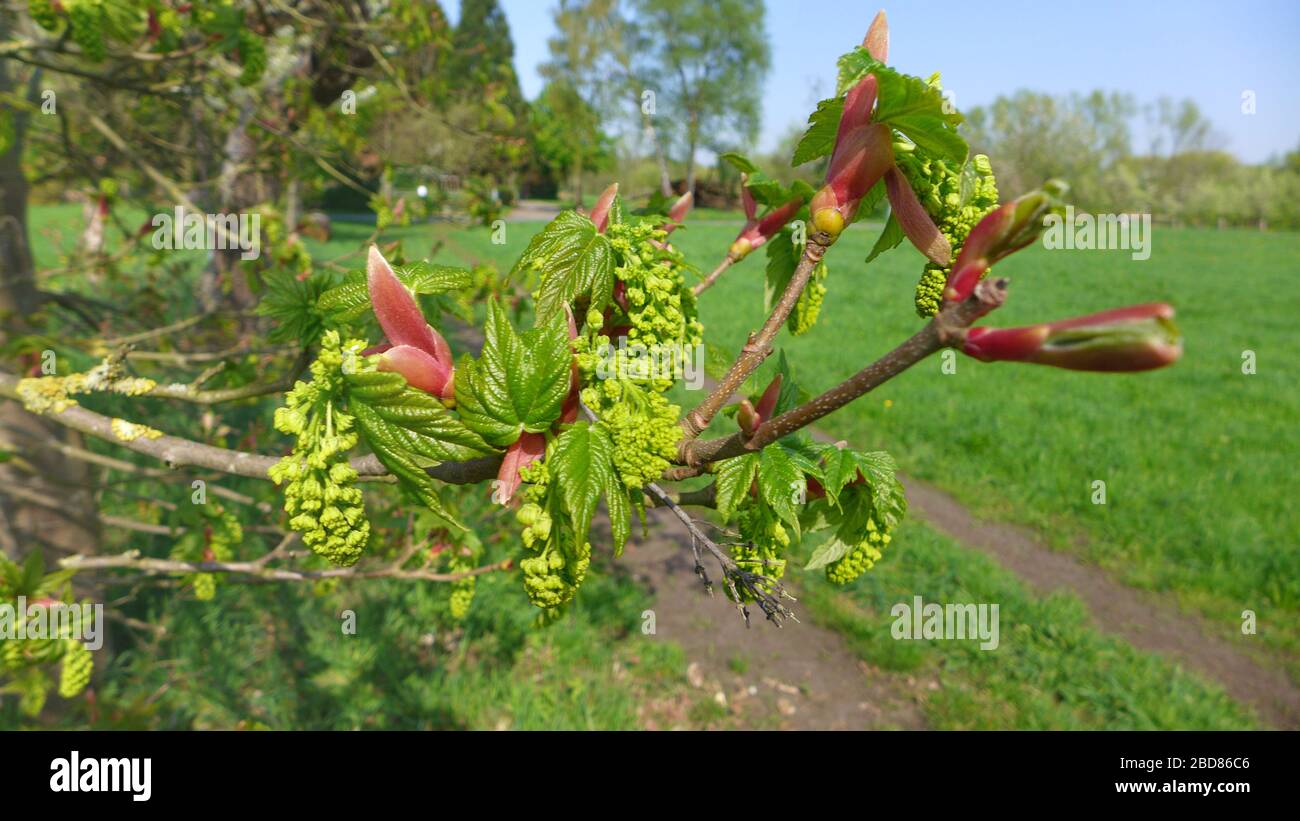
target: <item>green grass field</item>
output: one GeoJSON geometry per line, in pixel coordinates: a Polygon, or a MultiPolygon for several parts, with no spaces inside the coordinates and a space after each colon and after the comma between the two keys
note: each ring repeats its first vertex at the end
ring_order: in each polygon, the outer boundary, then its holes
{"type": "MultiPolygon", "coordinates": [[[[1079,374],[1032,366],[986,365],[959,357],[955,374],[943,374],[935,357],[819,425],[861,448],[886,447],[908,473],[941,485],[983,515],[1032,525],[1054,545],[1108,568],[1127,584],[1167,592],[1189,609],[1205,614],[1227,634],[1300,672],[1300,532],[1288,489],[1288,412],[1300,406],[1300,392],[1290,375],[1282,317],[1300,304],[1282,282],[1300,245],[1294,235],[1157,229],[1152,259],[1136,263],[1123,252],[1022,252],[997,268],[1013,280],[1011,299],[989,324],[1021,324],[1143,301],[1166,300],[1175,303],[1186,339],[1186,357],[1174,368],[1144,376],[1079,374]],[[1246,608],[1259,614],[1259,636],[1242,637],[1238,625],[1246,608]],[[1242,351],[1250,349],[1259,357],[1256,375],[1241,374],[1242,351]],[[1107,504],[1092,504],[1093,481],[1106,482],[1107,504]]],[[[1072,596],[1035,597],[1010,573],[913,521],[900,532],[885,562],[847,592],[795,574],[812,615],[843,633],[863,658],[882,667],[937,675],[945,686],[924,705],[930,725],[938,727],[1240,727],[1254,721],[1247,711],[1205,682],[1088,626],[1082,606],[1072,596]],[[894,642],[888,638],[889,604],[917,593],[933,600],[1001,602],[1003,648],[988,653],[954,642],[894,642]]],[[[922,258],[910,249],[894,250],[868,267],[862,263],[876,230],[858,225],[830,252],[829,294],[818,327],[804,338],[780,338],[802,386],[819,392],[851,374],[919,327],[910,299],[922,258]]],[[[437,245],[439,261],[462,264],[488,262],[507,270],[540,224],[510,223],[504,245],[494,245],[487,229],[434,225],[396,229],[410,256],[424,256],[437,245]]],[[[762,318],[762,253],[727,274],[700,304],[709,342],[733,351],[762,318]]],[[[718,219],[681,230],[672,239],[706,273],[733,238],[738,223],[718,219]]],[[[573,721],[625,726],[630,705],[609,702],[599,717],[575,715],[562,693],[548,691],[555,727],[573,721]]],[[[590,665],[578,650],[598,635],[575,622],[572,636],[528,641],[550,646],[554,665],[590,665]]],[[[320,260],[353,251],[372,231],[369,226],[339,222],[329,244],[308,244],[320,260]]],[[[478,727],[497,720],[469,701],[454,722],[478,727]]],[[[671,680],[672,659],[650,664],[650,679],[671,680]]],[[[57,226],[63,214],[42,209],[34,223],[57,226]]],[[[47,246],[37,256],[41,265],[58,264],[47,246]]],[[[494,686],[514,687],[509,673],[494,686]]]]}

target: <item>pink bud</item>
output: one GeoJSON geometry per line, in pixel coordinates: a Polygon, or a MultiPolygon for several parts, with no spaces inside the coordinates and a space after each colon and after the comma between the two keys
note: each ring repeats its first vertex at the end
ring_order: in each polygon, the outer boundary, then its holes
{"type": "Polygon", "coordinates": [[[852,130],[838,141],[827,174],[827,183],[814,197],[810,207],[813,223],[820,230],[835,237],[853,220],[861,200],[894,164],[891,129],[885,125],[869,124],[852,130]]]}
{"type": "Polygon", "coordinates": [[[1176,362],[1182,355],[1182,337],[1173,321],[1174,308],[1166,303],[1148,303],[1045,324],[1010,329],[973,328],[968,331],[962,351],[982,361],[1022,361],[1076,370],[1118,372],[1133,372],[1159,368],[1176,362]]]}
{"type": "Polygon", "coordinates": [[[693,205],[693,193],[688,191],[677,200],[669,210],[669,223],[665,226],[665,230],[670,233],[684,221],[685,217],[693,205]]]}
{"type": "Polygon", "coordinates": [[[401,373],[413,387],[440,396],[445,403],[453,401],[454,360],[448,343],[425,319],[415,299],[397,277],[376,247],[371,245],[367,268],[368,289],[374,312],[391,346],[372,348],[366,352],[382,352],[379,369],[401,373]]]}
{"type": "Polygon", "coordinates": [[[747,223],[751,223],[755,220],[757,211],[757,203],[747,185],[748,179],[748,174],[742,174],[742,203],[747,223]]]}
{"type": "Polygon", "coordinates": [[[433,356],[439,356],[441,352],[450,353],[447,343],[428,325],[416,300],[396,276],[376,246],[371,245],[367,266],[368,289],[375,314],[388,340],[395,345],[409,345],[420,349],[433,356]]]}
{"type": "Polygon", "coordinates": [[[755,406],[755,411],[761,424],[771,418],[779,396],[783,378],[782,373],[777,373],[771,381],[755,406]]]}
{"type": "Polygon", "coordinates": [[[739,427],[743,434],[747,437],[753,436],[759,424],[755,408],[750,400],[746,398],[739,403],[736,419],[739,427]]]}
{"type": "Polygon", "coordinates": [[[885,174],[886,189],[894,217],[905,234],[917,249],[938,265],[947,266],[951,260],[952,247],[920,202],[904,175],[896,167],[892,167],[885,174]]]}
{"type": "Polygon", "coordinates": [[[802,197],[796,197],[768,213],[760,220],[750,220],[734,241],[730,251],[731,255],[739,259],[743,258],[753,249],[761,246],[784,227],[801,209],[804,202],[802,197]]]}
{"type": "MultiPolygon", "coordinates": [[[[577,421],[580,405],[580,373],[576,355],[571,359],[570,378],[570,389],[562,406],[560,422],[570,424],[577,421]]],[[[577,338],[578,332],[575,319],[569,305],[565,302],[564,307],[566,315],[568,331],[568,337],[571,342],[577,338]]]]}
{"type": "Polygon", "coordinates": [[[950,302],[963,300],[969,296],[984,273],[996,262],[1036,241],[1044,229],[1044,217],[1057,205],[1067,186],[1058,181],[1049,181],[1042,189],[1029,192],[1010,202],[1002,204],[985,216],[969,233],[955,263],[945,291],[945,299],[950,302]]]}
{"type": "Polygon", "coordinates": [[[519,439],[508,447],[498,473],[498,490],[494,491],[494,500],[504,504],[509,502],[521,483],[519,470],[544,457],[546,448],[545,434],[525,432],[520,435],[519,439]]]}
{"type": "Polygon", "coordinates": [[[381,354],[378,363],[378,370],[398,373],[402,375],[410,386],[443,398],[452,377],[452,369],[423,350],[407,345],[397,345],[381,354]]]}
{"type": "Polygon", "coordinates": [[[613,183],[599,197],[591,210],[590,217],[595,224],[598,233],[604,233],[608,224],[609,211],[618,191],[618,183],[613,183]]]}
{"type": "Polygon", "coordinates": [[[888,58],[889,36],[887,19],[884,10],[880,10],[874,18],[870,25],[862,44],[875,60],[886,63],[888,58]]]}

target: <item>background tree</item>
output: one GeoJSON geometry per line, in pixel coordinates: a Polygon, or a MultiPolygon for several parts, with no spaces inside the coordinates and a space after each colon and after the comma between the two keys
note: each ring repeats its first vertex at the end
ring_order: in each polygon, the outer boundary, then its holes
{"type": "Polygon", "coordinates": [[[633,49],[643,65],[635,72],[647,87],[656,90],[661,123],[671,123],[669,129],[683,148],[686,169],[685,186],[691,192],[695,188],[697,152],[707,135],[715,148],[728,143],[736,147],[753,141],[759,126],[762,82],[770,65],[770,51],[765,32],[765,14],[763,0],[633,0],[631,20],[638,33],[633,49]]]}
{"type": "Polygon", "coordinates": [[[577,207],[583,204],[583,173],[589,171],[597,171],[607,167],[612,156],[611,139],[602,131],[600,114],[564,79],[556,79],[548,83],[534,103],[532,116],[533,138],[539,159],[559,176],[568,175],[573,201],[577,207]]]}

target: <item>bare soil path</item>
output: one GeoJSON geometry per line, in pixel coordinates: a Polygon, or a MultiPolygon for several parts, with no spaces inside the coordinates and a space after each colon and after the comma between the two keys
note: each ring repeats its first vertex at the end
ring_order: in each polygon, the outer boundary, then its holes
{"type": "MultiPolygon", "coordinates": [[[[1278,728],[1300,729],[1300,692],[1284,671],[1257,661],[1247,649],[1224,637],[1198,617],[1182,612],[1162,597],[1129,587],[1095,566],[1086,565],[1073,556],[1049,548],[1027,528],[978,520],[951,495],[925,482],[905,478],[909,511],[962,545],[991,556],[1039,591],[1069,590],[1085,602],[1098,628],[1121,637],[1139,649],[1159,653],[1222,685],[1231,696],[1254,707],[1264,721],[1278,728]]],[[[1240,636],[1240,643],[1251,641],[1250,636],[1240,636]]]]}
{"type": "Polygon", "coordinates": [[[879,670],[860,660],[839,634],[810,622],[801,612],[802,623],[788,623],[779,629],[764,621],[760,612],[751,607],[753,625],[747,629],[739,612],[715,584],[715,594],[710,598],[694,573],[689,544],[677,523],[650,511],[651,527],[648,538],[640,538],[639,527],[620,561],[654,594],[655,637],[680,644],[689,660],[688,676],[694,686],[711,692],[713,698],[746,726],[791,729],[925,729],[920,700],[933,684],[913,676],[879,670]]]}

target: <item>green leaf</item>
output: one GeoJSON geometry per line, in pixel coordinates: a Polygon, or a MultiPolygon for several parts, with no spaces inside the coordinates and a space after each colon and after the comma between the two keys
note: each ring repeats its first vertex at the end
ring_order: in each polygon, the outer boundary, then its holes
{"type": "Polygon", "coordinates": [[[544,432],[558,416],[569,389],[572,355],[568,339],[566,318],[562,312],[552,312],[544,323],[522,334],[516,334],[499,302],[490,302],[483,349],[478,359],[462,358],[455,377],[456,399],[461,418],[467,426],[482,436],[489,444],[504,447],[514,442],[522,432],[544,432]]]}
{"type": "Polygon", "coordinates": [[[626,543],[630,537],[631,527],[630,511],[631,505],[627,489],[617,475],[611,472],[611,477],[605,489],[607,507],[610,520],[615,556],[621,556],[626,543]]]}
{"type": "Polygon", "coordinates": [[[905,235],[895,216],[891,212],[882,232],[873,246],[865,261],[869,263],[881,254],[896,247],[905,239],[905,235]]]}
{"type": "Polygon", "coordinates": [[[729,520],[744,499],[748,497],[759,469],[759,454],[749,453],[719,462],[715,467],[716,481],[716,502],[717,510],[724,521],[729,520]]]}
{"type": "Polygon", "coordinates": [[[795,380],[790,366],[783,349],[778,352],[777,370],[782,376],[782,383],[774,410],[773,418],[792,409],[802,402],[806,394],[795,380]]]}
{"type": "Polygon", "coordinates": [[[45,572],[45,565],[43,553],[40,549],[33,549],[28,555],[23,564],[22,578],[19,587],[21,592],[31,592],[37,589],[45,572]]]}
{"type": "Polygon", "coordinates": [[[44,575],[36,587],[31,593],[33,597],[52,596],[77,573],[75,569],[60,569],[44,575]]]}
{"type": "Polygon", "coordinates": [[[555,440],[547,457],[551,477],[558,485],[564,505],[570,516],[576,538],[582,540],[588,532],[597,503],[601,495],[616,479],[612,465],[613,443],[607,432],[603,428],[580,421],[565,431],[555,440]]]}
{"type": "Polygon", "coordinates": [[[806,486],[803,475],[786,450],[778,444],[766,446],[761,452],[758,476],[758,486],[763,498],[776,514],[784,521],[794,527],[797,538],[799,531],[799,521],[794,499],[801,495],[806,486]]]}
{"type": "Polygon", "coordinates": [[[590,308],[602,309],[608,302],[612,293],[614,264],[612,247],[605,236],[597,232],[595,225],[590,219],[573,211],[564,211],[533,238],[511,271],[511,277],[530,269],[538,272],[541,277],[541,285],[535,297],[538,317],[546,317],[563,312],[563,308],[580,296],[589,296],[590,308]]]}
{"type": "Polygon", "coordinates": [[[875,211],[879,203],[885,199],[887,192],[883,179],[873,186],[863,198],[854,217],[853,222],[858,222],[872,215],[875,211]]]}
{"type": "Polygon", "coordinates": [[[460,529],[466,529],[443,505],[435,483],[425,470],[427,464],[410,449],[410,440],[401,434],[402,429],[383,420],[374,408],[363,403],[357,403],[349,408],[354,416],[358,430],[381,463],[398,478],[400,484],[414,495],[422,504],[460,529]]]}
{"type": "Polygon", "coordinates": [[[790,164],[796,167],[820,158],[829,156],[833,151],[840,121],[844,107],[843,97],[837,96],[819,102],[817,108],[809,117],[809,127],[797,145],[790,164]]]}
{"type": "Polygon", "coordinates": [[[851,549],[851,545],[847,544],[836,537],[830,537],[814,550],[808,563],[804,566],[804,570],[816,570],[824,567],[848,554],[851,549]]]}
{"type": "Polygon", "coordinates": [[[854,452],[854,457],[871,491],[871,499],[878,515],[892,528],[904,517],[907,508],[904,488],[896,476],[897,465],[892,456],[882,450],[874,452],[854,452]]]}
{"type": "Polygon", "coordinates": [[[819,460],[821,448],[808,437],[801,434],[795,433],[782,438],[774,445],[784,451],[799,472],[805,477],[811,476],[820,482],[823,477],[823,471],[819,460]]]}
{"type": "Polygon", "coordinates": [[[785,204],[795,197],[795,192],[760,171],[755,171],[748,179],[745,186],[759,205],[775,208],[785,204]]]}
{"type": "Polygon", "coordinates": [[[821,456],[822,468],[822,483],[831,504],[838,506],[841,489],[858,477],[858,462],[855,454],[848,448],[841,449],[829,444],[823,447],[821,456]]]}
{"type": "Polygon", "coordinates": [[[838,91],[841,95],[868,74],[874,74],[878,83],[878,95],[873,121],[891,126],[931,153],[959,164],[965,162],[969,148],[956,129],[964,119],[943,97],[940,90],[918,77],[901,73],[877,61],[862,46],[840,57],[838,91]]]}
{"type": "MultiPolygon", "coordinates": [[[[316,304],[318,310],[332,321],[340,324],[354,322],[366,314],[371,308],[366,271],[356,270],[348,273],[343,283],[328,289],[321,294],[316,304]]],[[[394,267],[394,274],[414,295],[433,295],[468,287],[473,283],[469,270],[417,261],[414,265],[394,267]]]]}
{"type": "Polygon", "coordinates": [[[742,173],[751,174],[758,170],[757,166],[745,156],[737,152],[725,152],[717,158],[730,164],[742,173]]]}
{"type": "Polygon", "coordinates": [[[318,304],[322,288],[332,281],[328,275],[317,273],[302,281],[290,272],[274,273],[264,280],[266,289],[255,310],[258,315],[271,318],[275,324],[267,336],[268,340],[276,343],[294,341],[306,346],[310,345],[318,339],[324,328],[318,304]]]}
{"type": "Polygon", "coordinates": [[[442,461],[462,461],[494,452],[479,434],[469,428],[446,408],[439,399],[423,391],[409,387],[399,373],[368,371],[344,375],[349,409],[355,413],[360,408],[366,408],[368,425],[372,435],[381,428],[386,441],[407,451],[413,460],[427,467],[442,461]]]}

